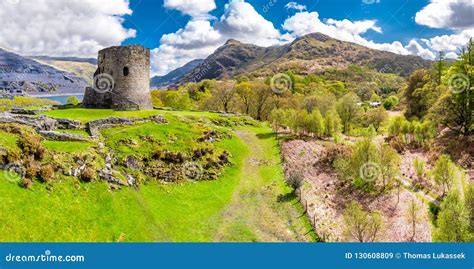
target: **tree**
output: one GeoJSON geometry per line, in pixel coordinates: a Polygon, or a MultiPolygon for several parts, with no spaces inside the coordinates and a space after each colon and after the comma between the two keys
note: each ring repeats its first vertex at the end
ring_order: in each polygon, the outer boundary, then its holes
{"type": "Polygon", "coordinates": [[[246,115],[250,115],[250,111],[252,103],[252,101],[254,97],[254,93],[251,87],[251,85],[248,81],[244,81],[236,85],[236,90],[237,94],[240,98],[243,107],[243,111],[246,115]]]}
{"type": "Polygon", "coordinates": [[[344,233],[347,239],[356,241],[361,242],[373,242],[378,239],[378,238],[383,231],[383,221],[380,213],[378,212],[369,213],[363,210],[359,203],[352,201],[346,208],[344,212],[343,217],[345,225],[344,233]]]}
{"type": "Polygon", "coordinates": [[[424,161],[417,158],[413,161],[413,166],[416,174],[417,176],[417,180],[420,182],[422,182],[424,178],[425,170],[425,163],[424,161]]]}
{"type": "Polygon", "coordinates": [[[349,93],[342,97],[339,101],[337,105],[337,111],[341,120],[343,127],[343,132],[348,133],[359,117],[361,115],[362,109],[358,104],[359,100],[357,96],[353,93],[349,93]]]}
{"type": "Polygon", "coordinates": [[[391,185],[391,183],[395,178],[397,174],[398,168],[400,162],[400,158],[397,152],[388,144],[385,144],[380,147],[380,170],[382,181],[383,186],[382,190],[386,189],[387,185],[391,185]]]}
{"type": "Polygon", "coordinates": [[[217,82],[212,92],[217,101],[226,113],[230,112],[230,105],[234,98],[236,93],[236,90],[234,86],[234,83],[230,82],[217,82]]]}
{"type": "Polygon", "coordinates": [[[79,104],[79,102],[80,102],[76,96],[69,96],[67,99],[67,104],[70,104],[75,106],[79,104]]]}
{"type": "Polygon", "coordinates": [[[464,242],[469,240],[469,236],[468,232],[469,226],[468,213],[466,209],[463,201],[457,191],[453,191],[445,198],[440,207],[440,211],[438,215],[437,224],[437,229],[435,230],[434,237],[435,241],[446,242],[464,242]]]}
{"type": "Polygon", "coordinates": [[[322,137],[324,134],[325,129],[325,125],[324,120],[319,110],[320,109],[315,109],[309,114],[307,118],[308,122],[307,127],[308,125],[308,131],[318,137],[322,137]]]}
{"type": "Polygon", "coordinates": [[[439,51],[438,54],[438,56],[434,65],[435,76],[437,85],[441,85],[442,81],[443,71],[444,71],[446,67],[445,56],[443,51],[439,51]]]}
{"type": "Polygon", "coordinates": [[[399,104],[399,100],[396,96],[392,95],[388,97],[387,97],[383,103],[383,107],[387,110],[391,110],[392,109],[399,104]]]}
{"type": "Polygon", "coordinates": [[[251,86],[254,92],[253,109],[253,115],[255,119],[260,120],[266,119],[268,115],[272,109],[272,100],[273,92],[270,87],[270,86],[265,84],[261,82],[255,82],[251,84],[251,86]]]}
{"type": "Polygon", "coordinates": [[[366,114],[366,122],[368,126],[373,125],[375,129],[378,133],[378,131],[384,121],[388,118],[388,114],[386,110],[382,107],[380,107],[373,109],[369,110],[366,114]]]}
{"type": "Polygon", "coordinates": [[[404,95],[407,105],[407,109],[405,114],[407,118],[416,117],[421,118],[427,113],[429,108],[435,103],[440,93],[436,89],[436,84],[434,84],[431,78],[430,72],[424,69],[420,69],[411,74],[407,80],[407,85],[404,89],[404,95]]]}
{"type": "Polygon", "coordinates": [[[453,163],[448,155],[441,155],[436,162],[432,172],[435,183],[441,186],[443,190],[443,196],[448,192],[449,192],[456,176],[456,168],[454,163],[453,163]]]}
{"type": "Polygon", "coordinates": [[[372,142],[370,138],[365,138],[354,145],[352,156],[350,158],[349,163],[350,171],[354,180],[353,183],[356,187],[364,189],[368,191],[372,191],[377,182],[381,176],[380,157],[379,151],[376,145],[372,142]]]}
{"type": "Polygon", "coordinates": [[[324,123],[325,121],[325,135],[329,137],[332,137],[337,134],[341,132],[342,127],[341,125],[341,121],[337,112],[334,109],[329,111],[325,114],[324,123]]]}
{"type": "Polygon", "coordinates": [[[474,121],[474,65],[473,61],[474,57],[474,41],[471,39],[468,44],[463,50],[459,60],[452,65],[447,73],[448,81],[447,80],[448,89],[445,89],[443,95],[437,102],[432,111],[433,117],[439,121],[440,123],[457,132],[464,135],[471,135],[474,131],[473,125],[474,121]]]}
{"type": "Polygon", "coordinates": [[[465,206],[469,216],[469,228],[471,235],[471,241],[474,240],[474,183],[469,183],[466,188],[464,196],[465,198],[465,206]]]}
{"type": "Polygon", "coordinates": [[[416,229],[417,225],[423,220],[421,213],[419,215],[420,207],[414,198],[409,202],[409,204],[406,210],[406,216],[407,222],[411,224],[412,233],[411,236],[410,241],[414,241],[416,234],[416,229]]]}
{"type": "Polygon", "coordinates": [[[279,130],[281,127],[288,127],[286,126],[285,117],[285,111],[282,109],[276,108],[271,111],[269,118],[272,128],[277,134],[279,130]]]}

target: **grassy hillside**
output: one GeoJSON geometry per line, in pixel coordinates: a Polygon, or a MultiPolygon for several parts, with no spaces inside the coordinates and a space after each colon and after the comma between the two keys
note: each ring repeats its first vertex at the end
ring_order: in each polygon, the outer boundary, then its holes
{"type": "Polygon", "coordinates": [[[60,70],[72,73],[80,77],[84,78],[87,82],[91,83],[95,71],[97,67],[91,63],[85,62],[62,61],[58,60],[35,59],[39,62],[43,64],[48,65],[60,70]]]}
{"type": "MultiPolygon", "coordinates": [[[[152,147],[160,146],[169,150],[185,152],[193,146],[198,135],[206,128],[212,128],[232,135],[211,145],[217,151],[228,151],[231,157],[231,165],[226,166],[217,180],[201,181],[187,181],[176,183],[164,183],[147,177],[138,188],[126,187],[112,191],[104,180],[85,183],[74,177],[61,176],[51,183],[46,184],[35,181],[31,189],[23,189],[5,173],[0,173],[0,241],[78,241],[242,241],[309,241],[314,239],[309,222],[304,218],[299,218],[302,210],[293,198],[284,182],[277,145],[269,127],[258,124],[252,127],[236,124],[243,119],[224,117],[214,113],[154,111],[128,112],[117,112],[109,110],[94,110],[71,109],[46,112],[51,116],[81,120],[84,124],[88,120],[113,116],[130,117],[144,117],[158,113],[164,115],[169,123],[160,125],[148,123],[111,129],[102,131],[106,146],[113,150],[119,158],[130,154],[147,155],[152,147]],[[289,201],[278,202],[278,196],[290,197],[289,201]],[[136,141],[130,145],[123,145],[124,139],[136,141]],[[153,138],[152,142],[142,140],[144,136],[153,138]]],[[[60,159],[71,155],[97,151],[97,144],[86,142],[70,142],[42,141],[43,145],[60,159]]],[[[1,132],[0,148],[17,147],[17,137],[9,133],[1,132]]]]}

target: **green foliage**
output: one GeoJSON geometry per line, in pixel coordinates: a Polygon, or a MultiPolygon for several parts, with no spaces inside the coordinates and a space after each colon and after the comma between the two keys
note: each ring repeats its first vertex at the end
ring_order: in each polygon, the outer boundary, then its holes
{"type": "Polygon", "coordinates": [[[379,107],[377,108],[368,110],[364,116],[366,125],[368,126],[372,126],[375,128],[375,132],[379,130],[383,122],[385,122],[388,117],[388,114],[384,107],[379,107]]]}
{"type": "Polygon", "coordinates": [[[358,104],[359,100],[356,94],[350,93],[340,99],[337,105],[337,111],[341,120],[343,128],[343,133],[349,133],[354,125],[358,120],[362,113],[362,108],[358,104]]]}
{"type": "Polygon", "coordinates": [[[423,219],[422,215],[420,213],[421,207],[420,207],[415,199],[412,199],[409,203],[409,204],[406,210],[406,218],[407,222],[411,225],[412,234],[410,240],[410,241],[414,241],[416,234],[416,228],[419,222],[420,223],[423,219]]]}
{"type": "Polygon", "coordinates": [[[423,181],[425,174],[425,163],[423,160],[416,158],[413,162],[413,166],[415,170],[416,175],[419,182],[423,181]]]}
{"type": "Polygon", "coordinates": [[[406,115],[408,118],[413,117],[423,118],[426,114],[436,101],[439,95],[439,90],[435,87],[437,86],[432,80],[430,72],[427,70],[421,69],[423,70],[418,70],[411,74],[407,80],[407,85],[404,89],[404,95],[407,105],[406,115]]]}
{"type": "Polygon", "coordinates": [[[440,211],[438,214],[437,224],[437,228],[434,233],[434,241],[445,242],[464,242],[469,241],[469,212],[467,212],[464,202],[462,198],[457,191],[451,191],[441,204],[440,211]]]}
{"type": "Polygon", "coordinates": [[[437,134],[436,126],[429,120],[425,120],[421,123],[416,120],[410,121],[406,120],[403,116],[397,116],[390,121],[389,128],[389,134],[392,136],[400,136],[404,142],[404,143],[409,144],[412,142],[419,146],[427,146],[431,140],[435,138],[437,134]]]}
{"type": "Polygon", "coordinates": [[[48,99],[36,98],[30,97],[16,96],[12,99],[0,99],[0,111],[4,111],[9,110],[13,108],[35,108],[45,106],[50,106],[59,104],[59,103],[48,99]]]}
{"type": "Polygon", "coordinates": [[[384,226],[382,216],[380,212],[376,211],[371,213],[364,211],[360,204],[354,201],[352,201],[346,208],[343,215],[344,222],[345,226],[344,230],[344,234],[347,240],[351,241],[364,242],[373,242],[379,238],[382,233],[383,235],[384,226]]]}
{"type": "Polygon", "coordinates": [[[333,137],[339,134],[342,130],[341,120],[336,110],[334,109],[327,112],[324,118],[325,126],[325,135],[328,137],[333,137]]]}
{"type": "MultiPolygon", "coordinates": [[[[338,172],[341,174],[348,173],[355,187],[362,189],[368,192],[374,191],[377,186],[381,187],[382,191],[392,186],[394,180],[398,173],[398,166],[400,162],[400,158],[397,152],[389,145],[385,144],[378,146],[370,140],[372,138],[364,138],[355,144],[346,166],[339,167],[338,172]]],[[[342,158],[347,158],[347,156],[343,156],[342,158]]]]}
{"type": "Polygon", "coordinates": [[[75,106],[79,104],[79,99],[75,96],[69,96],[67,99],[67,104],[70,104],[75,106]]]}
{"type": "Polygon", "coordinates": [[[399,100],[396,96],[392,95],[385,99],[383,103],[383,107],[387,110],[391,110],[399,104],[399,100]]]}
{"type": "Polygon", "coordinates": [[[459,60],[453,63],[444,77],[444,83],[448,87],[439,87],[443,89],[437,102],[432,110],[432,118],[438,122],[461,134],[468,135],[474,133],[474,102],[471,100],[474,100],[474,41],[471,39],[467,45],[462,51],[459,60]]]}
{"type": "Polygon", "coordinates": [[[194,108],[194,104],[192,102],[187,91],[180,90],[176,90],[162,91],[157,90],[152,92],[152,100],[154,100],[154,105],[158,106],[162,104],[162,106],[172,108],[174,109],[187,110],[194,108]],[[161,104],[157,101],[161,101],[161,104]]]}
{"type": "Polygon", "coordinates": [[[443,191],[443,195],[450,191],[453,184],[456,183],[457,172],[457,168],[455,164],[451,160],[451,158],[447,155],[441,155],[436,162],[432,171],[433,178],[436,184],[442,187],[443,191]]]}

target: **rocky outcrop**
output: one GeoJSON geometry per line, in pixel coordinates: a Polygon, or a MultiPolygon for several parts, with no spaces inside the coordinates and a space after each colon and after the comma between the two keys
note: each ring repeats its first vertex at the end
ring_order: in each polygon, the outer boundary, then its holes
{"type": "Polygon", "coordinates": [[[81,125],[81,123],[80,121],[67,119],[57,118],[59,119],[54,119],[57,121],[57,125],[59,129],[80,129],[81,125]]]}
{"type": "Polygon", "coordinates": [[[65,133],[61,132],[49,131],[39,131],[39,134],[45,138],[49,140],[62,141],[79,141],[84,142],[91,141],[91,138],[85,136],[80,134],[65,133]]]}
{"type": "Polygon", "coordinates": [[[34,110],[18,108],[14,108],[10,110],[11,115],[12,114],[29,115],[37,115],[43,112],[48,111],[48,109],[38,109],[34,110]]]}
{"type": "Polygon", "coordinates": [[[48,117],[44,115],[41,115],[37,117],[32,116],[22,115],[15,114],[10,112],[11,113],[0,113],[0,123],[15,123],[29,126],[33,128],[37,131],[53,131],[57,129],[79,129],[81,124],[80,121],[71,120],[67,119],[59,119],[48,117]]]}

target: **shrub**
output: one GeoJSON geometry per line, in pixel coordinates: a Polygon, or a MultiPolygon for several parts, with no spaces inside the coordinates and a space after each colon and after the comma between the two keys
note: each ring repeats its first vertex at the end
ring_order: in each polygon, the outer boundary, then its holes
{"type": "Polygon", "coordinates": [[[27,155],[33,155],[36,159],[40,160],[44,157],[45,149],[41,142],[42,138],[39,136],[24,132],[18,142],[18,146],[22,149],[23,153],[27,155]]]}
{"type": "Polygon", "coordinates": [[[397,97],[392,95],[393,96],[389,96],[384,102],[383,105],[385,109],[390,110],[392,109],[399,104],[399,101],[397,97]]]}
{"type": "Polygon", "coordinates": [[[69,98],[68,96],[67,103],[68,104],[70,104],[76,106],[79,104],[79,101],[77,97],[75,96],[70,96],[69,98]]]}
{"type": "Polygon", "coordinates": [[[26,189],[30,189],[32,187],[33,181],[29,178],[23,178],[22,182],[21,183],[21,187],[25,188],[26,189]]]}
{"type": "Polygon", "coordinates": [[[94,168],[90,167],[86,167],[81,173],[80,177],[82,181],[87,182],[91,182],[95,180],[96,180],[97,176],[96,170],[94,168]]]}
{"type": "Polygon", "coordinates": [[[287,178],[286,177],[286,182],[288,186],[289,186],[295,191],[301,187],[303,186],[304,180],[304,176],[302,172],[300,171],[296,171],[298,172],[291,172],[287,178]]]}
{"type": "Polygon", "coordinates": [[[40,169],[39,164],[33,161],[31,161],[26,165],[25,176],[26,178],[31,179],[35,179],[37,176],[40,169]]]}
{"type": "Polygon", "coordinates": [[[47,183],[53,180],[54,174],[54,170],[52,166],[53,165],[47,164],[49,165],[45,165],[41,166],[41,168],[39,172],[40,180],[41,178],[42,182],[47,183]]]}

